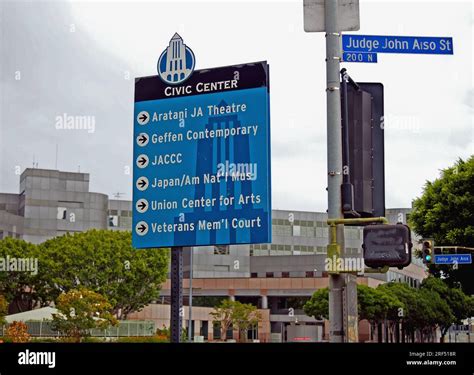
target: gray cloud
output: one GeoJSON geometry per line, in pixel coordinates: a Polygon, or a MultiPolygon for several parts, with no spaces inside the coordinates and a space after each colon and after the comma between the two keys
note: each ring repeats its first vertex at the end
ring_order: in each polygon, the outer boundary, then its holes
{"type": "MultiPolygon", "coordinates": [[[[275,207],[294,209],[323,209],[326,205],[326,172],[324,38],[322,34],[303,33],[301,2],[268,4],[240,3],[230,8],[228,4],[215,3],[209,8],[197,3],[183,7],[183,3],[77,3],[73,6],[64,2],[0,2],[1,12],[0,75],[0,191],[17,192],[19,176],[14,174],[14,167],[31,167],[33,154],[42,168],[55,168],[55,144],[59,144],[58,169],[76,171],[78,167],[91,174],[91,190],[110,194],[119,191],[131,199],[131,176],[124,173],[124,168],[132,162],[133,76],[154,74],[154,62],[172,32],[185,30],[185,37],[198,55],[198,68],[267,59],[271,66],[271,92],[273,202],[275,207]],[[93,134],[83,130],[56,130],[56,117],[65,114],[76,116],[93,116],[95,127],[93,134]],[[124,79],[124,73],[129,70],[130,80],[124,79]],[[16,71],[21,73],[21,80],[15,80],[16,71]],[[168,17],[160,17],[164,10],[168,17]],[[266,17],[271,6],[271,17],[266,17]]],[[[426,18],[426,3],[378,3],[361,1],[362,33],[373,34],[380,33],[414,35],[452,35],[455,40],[455,55],[447,57],[382,55],[379,64],[346,64],[354,78],[360,81],[382,81],[385,86],[385,112],[394,116],[394,126],[386,130],[386,206],[407,206],[420,191],[425,180],[437,178],[440,169],[449,166],[459,157],[467,157],[472,151],[472,88],[464,74],[472,67],[472,46],[471,19],[466,18],[470,8],[468,3],[430,3],[430,17],[426,18]],[[419,133],[404,128],[406,120],[418,119],[419,133]],[[383,17],[390,8],[391,18],[383,17]]]]}
{"type": "Polygon", "coordinates": [[[0,172],[2,176],[0,187],[3,191],[17,191],[19,178],[14,173],[14,166],[31,167],[34,154],[40,168],[55,168],[55,144],[59,144],[58,169],[78,171],[78,166],[92,175],[91,184],[93,189],[108,192],[121,190],[130,196],[130,176],[124,175],[124,167],[130,163],[131,149],[131,128],[133,108],[133,78],[129,80],[124,79],[125,64],[96,46],[94,40],[77,25],[68,3],[21,3],[3,2],[1,6],[2,21],[1,66],[2,105],[1,118],[1,159],[0,172]],[[88,116],[95,132],[84,130],[56,129],[57,116],[88,116]]]}

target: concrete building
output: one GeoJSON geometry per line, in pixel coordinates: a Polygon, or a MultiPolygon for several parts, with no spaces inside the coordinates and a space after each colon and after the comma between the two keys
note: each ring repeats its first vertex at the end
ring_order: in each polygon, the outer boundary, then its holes
{"type": "Polygon", "coordinates": [[[89,173],[81,173],[62,172],[57,170],[35,169],[27,168],[20,176],[20,188],[18,194],[6,193],[0,193],[0,238],[8,236],[20,238],[33,243],[40,243],[48,239],[68,233],[81,232],[92,228],[101,229],[114,229],[131,230],[131,201],[110,200],[106,194],[89,192],[89,173]]]}
{"type": "Polygon", "coordinates": [[[0,236],[12,235],[33,243],[39,243],[51,238],[62,235],[68,232],[81,232],[93,228],[107,229],[108,196],[104,194],[89,192],[89,173],[73,173],[39,169],[27,169],[20,175],[20,189],[19,194],[0,194],[0,213],[5,205],[5,211],[10,214],[6,222],[0,221],[0,236]],[[8,225],[13,222],[17,225],[8,225]]]}
{"type": "MultiPolygon", "coordinates": [[[[318,289],[329,285],[325,264],[328,239],[327,213],[275,210],[272,213],[272,244],[263,244],[195,247],[185,249],[184,260],[184,293],[186,305],[189,293],[190,252],[193,251],[193,293],[195,304],[200,304],[200,313],[194,316],[193,326],[196,332],[209,332],[205,339],[215,338],[217,331],[213,329],[209,306],[203,306],[205,299],[230,298],[255,305],[263,311],[268,320],[262,322],[258,336],[263,341],[287,341],[305,339],[320,341],[328,338],[326,323],[306,316],[302,310],[303,303],[318,289]]],[[[124,200],[110,200],[105,194],[89,192],[89,174],[64,172],[40,169],[26,169],[20,176],[19,194],[0,193],[0,238],[10,236],[36,243],[67,233],[80,232],[90,229],[131,230],[132,202],[124,200]]],[[[395,268],[384,274],[358,274],[358,283],[372,286],[391,281],[405,282],[416,288],[425,276],[425,268],[420,260],[413,257],[410,265],[401,270],[395,268]]],[[[361,260],[362,227],[345,227],[345,256],[361,260]]],[[[168,318],[156,314],[164,309],[151,306],[133,315],[137,319],[153,318],[160,327],[168,318]]],[[[411,209],[387,209],[386,216],[391,223],[406,223],[411,209]]],[[[163,285],[160,304],[169,303],[170,286],[169,281],[163,285]]],[[[363,332],[361,338],[369,334],[363,332]]]]}

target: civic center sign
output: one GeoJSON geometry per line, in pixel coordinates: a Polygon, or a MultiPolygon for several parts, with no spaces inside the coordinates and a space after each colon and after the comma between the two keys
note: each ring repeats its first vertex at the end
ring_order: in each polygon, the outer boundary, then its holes
{"type": "Polygon", "coordinates": [[[158,76],[136,78],[135,87],[133,196],[133,246],[137,248],[255,243],[271,242],[270,140],[269,113],[269,65],[265,62],[261,62],[194,71],[195,55],[176,33],[158,60],[158,76]]]}

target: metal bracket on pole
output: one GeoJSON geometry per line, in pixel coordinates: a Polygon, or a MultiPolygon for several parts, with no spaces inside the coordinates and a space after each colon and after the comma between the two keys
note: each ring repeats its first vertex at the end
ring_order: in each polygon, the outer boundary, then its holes
{"type": "Polygon", "coordinates": [[[360,86],[351,78],[347,72],[347,69],[343,68],[342,68],[340,72],[343,80],[352,85],[356,91],[360,91],[360,86]]]}
{"type": "MultiPolygon", "coordinates": [[[[338,270],[338,266],[337,265],[338,261],[341,256],[341,252],[340,247],[337,241],[337,225],[342,224],[353,224],[351,225],[364,224],[377,223],[388,224],[388,220],[384,217],[375,217],[373,218],[369,218],[331,219],[327,220],[327,223],[330,227],[331,235],[330,237],[332,242],[328,245],[327,256],[333,266],[332,270],[327,271],[332,274],[348,273],[357,274],[357,272],[353,271],[338,270]]],[[[389,269],[388,265],[380,268],[365,268],[363,273],[387,273],[389,269]]]]}
{"type": "Polygon", "coordinates": [[[366,268],[364,269],[364,273],[387,273],[389,269],[389,266],[383,266],[385,267],[375,268],[366,268]]]}
{"type": "Polygon", "coordinates": [[[183,279],[183,247],[173,247],[171,250],[171,268],[170,272],[171,286],[171,298],[170,321],[170,334],[172,343],[178,343],[181,341],[181,337],[183,314],[183,293],[182,289],[183,279]]]}
{"type": "Polygon", "coordinates": [[[389,224],[388,220],[384,217],[374,217],[372,218],[363,218],[335,219],[331,219],[327,220],[327,224],[330,226],[341,224],[352,224],[350,225],[365,224],[376,223],[389,224]]]}

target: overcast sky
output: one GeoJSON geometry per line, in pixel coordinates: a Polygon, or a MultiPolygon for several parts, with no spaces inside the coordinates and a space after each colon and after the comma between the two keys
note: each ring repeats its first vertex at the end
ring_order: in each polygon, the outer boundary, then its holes
{"type": "MultiPolygon", "coordinates": [[[[160,2],[6,2],[1,0],[0,35],[0,191],[18,193],[19,171],[32,166],[34,158],[40,168],[56,169],[56,144],[59,145],[58,170],[90,172],[90,190],[107,194],[124,193],[121,199],[131,199],[132,141],[134,77],[156,74],[156,61],[176,30],[196,55],[196,69],[256,61],[267,60],[271,68],[271,107],[273,208],[324,211],[327,205],[326,186],[326,122],[324,34],[303,31],[303,0],[271,2],[160,2]],[[57,116],[91,116],[95,122],[95,131],[56,129],[57,116]]],[[[385,137],[386,207],[409,207],[413,198],[420,195],[424,182],[438,177],[439,170],[453,164],[458,157],[467,158],[474,153],[473,88],[473,19],[472,2],[425,2],[360,1],[361,27],[359,34],[450,36],[454,38],[454,56],[380,54],[378,64],[343,64],[357,81],[384,82],[386,128],[385,137]]]]}

